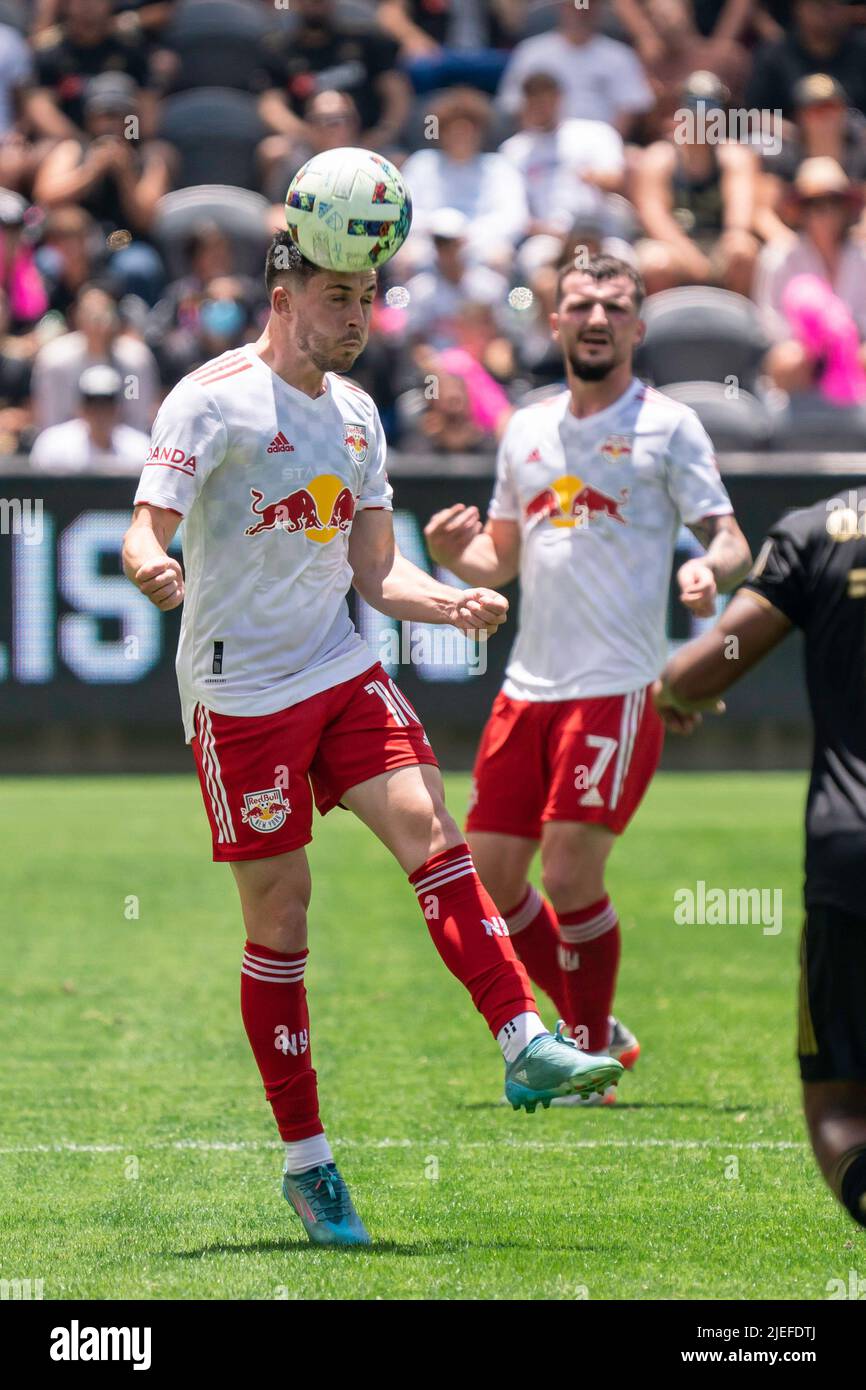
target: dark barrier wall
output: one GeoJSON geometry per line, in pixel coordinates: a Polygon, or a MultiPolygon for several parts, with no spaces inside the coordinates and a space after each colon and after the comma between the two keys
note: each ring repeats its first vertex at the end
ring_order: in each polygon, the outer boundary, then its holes
{"type": "MultiPolygon", "coordinates": [[[[134,482],[127,478],[35,478],[0,476],[0,769],[186,765],[173,666],[180,614],[160,615],[123,577],[119,561],[121,539],[128,523],[134,482]]],[[[402,629],[361,605],[356,618],[371,647],[371,658],[384,660],[428,726],[445,765],[468,766],[477,736],[500,682],[512,634],[506,628],[480,653],[467,649],[463,638],[447,629],[402,629]]],[[[727,717],[692,740],[686,754],[668,739],[667,764],[780,765],[803,762],[808,732],[798,637],[794,637],[729,697],[727,717]]],[[[843,498],[860,479],[854,455],[824,473],[788,468],[778,455],[767,460],[734,458],[722,467],[738,515],[755,552],[768,525],[785,510],[831,496],[843,498]]],[[[417,475],[417,460],[409,476],[394,476],[397,532],[401,548],[412,559],[426,565],[421,530],[431,512],[456,500],[487,507],[490,477],[417,475]]],[[[671,594],[667,624],[671,643],[687,639],[699,628],[671,594]]],[[[686,531],[681,534],[679,559],[698,549],[686,531]]]]}

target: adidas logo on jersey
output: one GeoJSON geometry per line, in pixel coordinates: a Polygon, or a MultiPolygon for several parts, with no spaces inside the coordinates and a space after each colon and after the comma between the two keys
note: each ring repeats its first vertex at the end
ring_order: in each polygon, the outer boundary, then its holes
{"type": "Polygon", "coordinates": [[[536,447],[531,450],[526,459],[526,463],[534,463],[543,462],[542,457],[539,449],[536,447]]]}
{"type": "Polygon", "coordinates": [[[281,430],[271,442],[266,451],[269,455],[280,452],[294,452],[294,445],[289,442],[281,430]]]}

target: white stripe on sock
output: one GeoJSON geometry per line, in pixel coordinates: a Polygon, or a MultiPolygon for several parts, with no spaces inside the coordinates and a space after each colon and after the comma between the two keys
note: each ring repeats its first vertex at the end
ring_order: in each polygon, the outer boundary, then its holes
{"type": "Polygon", "coordinates": [[[511,937],[525,929],[536,917],[542,906],[542,899],[540,894],[534,886],[530,885],[522,902],[515,912],[505,918],[511,937]]]}
{"type": "Polygon", "coordinates": [[[609,904],[607,908],[585,923],[571,924],[559,922],[559,932],[563,941],[571,944],[593,940],[611,930],[617,923],[617,915],[613,905],[609,904]]]}
{"type": "Polygon", "coordinates": [[[413,884],[416,894],[433,889],[443,883],[459,877],[475,874],[475,867],[471,857],[467,858],[455,861],[430,874],[423,879],[413,884]]]}

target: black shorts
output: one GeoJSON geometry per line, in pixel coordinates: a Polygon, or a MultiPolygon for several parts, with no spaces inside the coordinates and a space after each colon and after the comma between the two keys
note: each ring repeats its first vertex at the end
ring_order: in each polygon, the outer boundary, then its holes
{"type": "Polygon", "coordinates": [[[866,1081],[866,919],[830,905],[808,907],[801,938],[798,1045],[801,1078],[808,1082],[835,1081],[866,1081]]]}

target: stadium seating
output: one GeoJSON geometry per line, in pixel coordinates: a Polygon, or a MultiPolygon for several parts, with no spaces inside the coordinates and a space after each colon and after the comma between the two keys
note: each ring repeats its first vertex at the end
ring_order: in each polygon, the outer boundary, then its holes
{"type": "Polygon", "coordinates": [[[552,30],[557,26],[558,18],[561,7],[560,0],[529,0],[524,21],[520,29],[519,36],[521,40],[552,30]]]}
{"type": "Polygon", "coordinates": [[[841,407],[819,396],[810,393],[792,397],[787,405],[774,419],[770,448],[781,451],[851,452],[856,451],[866,454],[866,407],[841,407]]]}
{"type": "Polygon", "coordinates": [[[659,386],[690,381],[722,382],[735,378],[741,390],[754,391],[759,366],[768,346],[754,304],[740,295],[712,287],[684,287],[665,291],[650,297],[643,308],[648,331],[637,358],[637,371],[659,386]]]}
{"type": "Polygon", "coordinates": [[[164,36],[165,45],[176,53],[180,61],[180,70],[173,83],[174,90],[181,91],[199,87],[224,87],[247,90],[259,63],[259,46],[270,25],[263,12],[239,0],[209,0],[208,4],[196,0],[187,0],[175,10],[164,36]]]}
{"type": "Polygon", "coordinates": [[[154,235],[172,277],[179,277],[187,272],[182,250],[184,242],[196,226],[203,222],[215,222],[230,240],[235,250],[237,272],[257,276],[261,274],[264,256],[271,236],[265,223],[269,205],[262,196],[248,190],[216,184],[184,188],[165,195],[158,204],[154,230],[154,235]]]}
{"type": "Polygon", "coordinates": [[[664,385],[664,394],[689,406],[695,411],[718,451],[743,452],[767,448],[774,427],[767,407],[758,399],[744,390],[738,390],[736,395],[732,396],[729,388],[718,382],[710,381],[689,381],[664,385]]]}
{"type": "MultiPolygon", "coordinates": [[[[334,23],[341,29],[360,31],[378,31],[375,18],[376,0],[337,0],[332,9],[334,23]]],[[[275,12],[275,23],[270,27],[275,27],[288,36],[302,23],[302,17],[294,7],[280,9],[275,12]]]]}
{"type": "Polygon", "coordinates": [[[169,96],[163,104],[160,135],[176,147],[181,157],[180,185],[224,183],[255,191],[258,183],[256,148],[267,132],[258,114],[256,98],[248,93],[221,87],[201,87],[169,96]]]}

